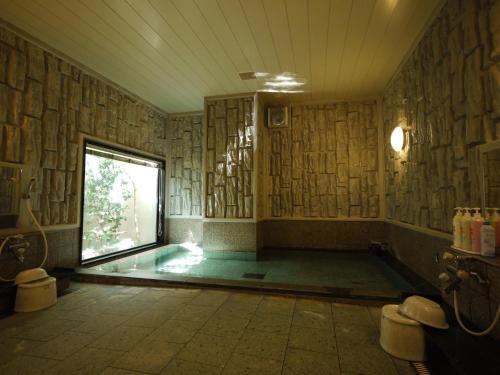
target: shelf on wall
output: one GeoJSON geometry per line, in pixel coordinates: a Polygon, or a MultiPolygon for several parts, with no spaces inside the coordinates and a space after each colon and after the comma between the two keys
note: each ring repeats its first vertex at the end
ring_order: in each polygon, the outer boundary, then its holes
{"type": "MultiPolygon", "coordinates": [[[[500,257],[498,256],[495,258],[484,257],[474,252],[465,250],[454,246],[450,246],[450,249],[458,253],[469,256],[472,258],[497,268],[500,268],[500,257]]],[[[498,254],[498,249],[497,252],[498,254]]]]}

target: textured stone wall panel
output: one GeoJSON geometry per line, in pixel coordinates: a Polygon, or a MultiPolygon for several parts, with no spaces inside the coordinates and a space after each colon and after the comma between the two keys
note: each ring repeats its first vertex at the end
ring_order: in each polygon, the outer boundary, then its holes
{"type": "MultiPolygon", "coordinates": [[[[175,203],[170,205],[170,216],[199,216],[201,213],[201,199],[200,182],[202,153],[201,149],[202,125],[202,118],[201,114],[173,115],[169,117],[168,125],[170,152],[170,172],[169,195],[170,201],[175,203]]],[[[213,173],[209,178],[211,184],[210,189],[213,193],[213,173]]]]}
{"type": "Polygon", "coordinates": [[[500,135],[500,76],[498,62],[500,58],[500,1],[467,1],[449,0],[413,53],[384,93],[383,110],[385,141],[386,205],[388,216],[392,219],[447,232],[451,231],[451,218],[454,206],[467,206],[472,207],[480,205],[478,166],[476,162],[475,152],[478,145],[498,139],[500,135]],[[393,152],[388,141],[392,130],[397,125],[408,126],[408,146],[400,153],[393,152]],[[411,88],[424,86],[422,94],[411,88]],[[440,30],[441,36],[437,41],[436,30],[440,30]]]}
{"type": "MultiPolygon", "coordinates": [[[[253,218],[253,188],[252,183],[254,170],[253,143],[254,145],[253,97],[242,98],[211,100],[207,101],[207,118],[206,157],[205,161],[206,179],[206,205],[205,216],[219,218],[253,218]]],[[[276,140],[276,148],[280,141],[276,140]]]]}
{"type": "Polygon", "coordinates": [[[127,146],[154,153],[161,157],[166,156],[165,115],[87,74],[68,63],[0,27],[0,161],[29,164],[38,186],[32,196],[32,204],[35,216],[45,225],[67,224],[76,223],[78,210],[76,173],[79,148],[78,143],[79,131],[107,140],[120,143],[127,146]],[[130,107],[139,108],[135,115],[130,107]],[[125,131],[132,126],[136,132],[125,131]],[[125,113],[120,109],[127,106],[125,113]]]}
{"type": "Polygon", "coordinates": [[[364,103],[342,103],[323,105],[314,105],[292,106],[289,128],[269,130],[270,141],[264,154],[269,164],[269,184],[266,193],[270,198],[265,200],[267,206],[267,212],[273,217],[336,217],[340,216],[367,217],[378,217],[378,183],[368,176],[378,169],[378,134],[376,126],[376,105],[373,101],[364,103]],[[361,187],[363,179],[371,182],[370,189],[366,181],[363,195],[361,187]]]}
{"type": "Polygon", "coordinates": [[[5,123],[7,119],[8,96],[8,86],[3,84],[0,84],[0,121],[1,123],[5,123]]]}

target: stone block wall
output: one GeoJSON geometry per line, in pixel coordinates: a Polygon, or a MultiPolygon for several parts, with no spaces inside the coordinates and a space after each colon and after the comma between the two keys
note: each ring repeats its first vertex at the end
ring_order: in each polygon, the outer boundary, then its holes
{"type": "Polygon", "coordinates": [[[375,101],[354,103],[339,103],[323,105],[296,105],[291,107],[291,114],[288,127],[267,129],[269,142],[266,142],[266,149],[263,157],[269,166],[266,187],[267,205],[266,209],[269,217],[280,217],[309,218],[322,217],[326,218],[349,217],[375,218],[379,216],[378,148],[377,110],[375,101]]]}
{"type": "Polygon", "coordinates": [[[484,176],[484,185],[485,191],[486,207],[500,207],[500,149],[485,153],[484,156],[485,161],[484,176]]]}
{"type": "MultiPolygon", "coordinates": [[[[17,169],[9,168],[10,167],[4,168],[0,167],[0,215],[18,214],[17,203],[17,195],[16,182],[19,178],[17,169]]],[[[0,228],[2,227],[0,224],[0,228]]]]}
{"type": "Polygon", "coordinates": [[[77,222],[77,164],[79,149],[79,132],[162,156],[166,156],[165,114],[88,74],[80,69],[27,41],[0,26],[0,161],[29,164],[37,181],[36,190],[32,195],[32,207],[43,225],[71,224],[77,222]]]}
{"type": "MultiPolygon", "coordinates": [[[[500,138],[500,0],[481,1],[465,0],[448,0],[411,55],[385,91],[383,101],[386,203],[387,217],[395,222],[387,224],[386,235],[397,258],[438,288],[442,286],[438,279],[439,273],[445,270],[443,262],[437,262],[452,243],[451,236],[446,236],[441,232],[451,232],[454,206],[480,206],[479,168],[477,146],[500,138]],[[398,125],[407,128],[407,144],[401,153],[392,151],[389,140],[393,128],[398,125]],[[417,227],[429,228],[441,231],[440,235],[417,227]],[[397,222],[404,222],[418,226],[406,228],[397,222]]],[[[459,294],[461,312],[481,329],[489,325],[500,300],[500,268],[476,262],[477,271],[491,282],[488,287],[481,286],[471,279],[462,283],[459,294]]],[[[500,325],[490,335],[500,339],[500,325]]],[[[446,302],[452,303],[451,295],[442,293],[446,302]]]]}
{"type": "Polygon", "coordinates": [[[173,115],[169,117],[168,124],[170,160],[170,184],[169,188],[170,210],[170,216],[190,216],[201,217],[201,181],[202,171],[201,167],[202,161],[202,114],[194,115],[173,115]]]}
{"type": "Polygon", "coordinates": [[[307,251],[320,249],[327,250],[338,250],[347,251],[368,250],[371,241],[375,240],[379,241],[385,239],[384,226],[384,222],[380,220],[358,221],[330,220],[283,220],[267,220],[262,222],[261,229],[265,247],[276,249],[298,249],[307,251]]]}
{"type": "Polygon", "coordinates": [[[253,218],[253,207],[254,193],[253,189],[254,169],[254,137],[255,133],[254,110],[254,96],[250,97],[206,100],[206,143],[204,148],[206,152],[205,159],[205,218],[253,218]]]}
{"type": "Polygon", "coordinates": [[[384,93],[383,105],[385,137],[385,176],[387,211],[387,218],[451,233],[454,206],[480,207],[480,194],[476,146],[500,138],[500,1],[485,1],[449,0],[445,5],[410,57],[384,93]],[[408,128],[407,145],[403,152],[397,153],[390,148],[389,139],[392,130],[397,124],[408,128]]]}

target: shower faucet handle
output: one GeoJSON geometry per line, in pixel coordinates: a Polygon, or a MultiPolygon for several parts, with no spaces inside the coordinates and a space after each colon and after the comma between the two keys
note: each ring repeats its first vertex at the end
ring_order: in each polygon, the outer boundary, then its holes
{"type": "Polygon", "coordinates": [[[450,252],[446,251],[443,254],[442,259],[445,260],[452,260],[456,259],[456,255],[450,252]]]}
{"type": "Polygon", "coordinates": [[[440,273],[438,277],[441,282],[446,282],[450,280],[450,276],[445,272],[441,272],[443,273],[440,273]]]}
{"type": "Polygon", "coordinates": [[[467,271],[460,269],[456,272],[457,277],[462,280],[466,280],[470,277],[470,273],[467,271]]]}

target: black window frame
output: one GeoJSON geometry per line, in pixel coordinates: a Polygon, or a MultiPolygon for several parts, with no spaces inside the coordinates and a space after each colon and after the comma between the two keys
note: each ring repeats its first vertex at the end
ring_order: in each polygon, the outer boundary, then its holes
{"type": "Polygon", "coordinates": [[[81,195],[80,199],[79,252],[79,264],[83,266],[92,264],[106,260],[112,260],[131,253],[136,253],[148,250],[163,245],[165,236],[165,187],[166,165],[165,160],[160,158],[156,158],[152,156],[143,154],[137,150],[132,151],[128,149],[117,146],[104,143],[90,139],[84,139],[83,144],[83,152],[81,172],[81,195]],[[159,164],[158,173],[157,199],[156,232],[156,241],[152,243],[147,244],[87,259],[82,259],[83,243],[83,230],[84,210],[85,188],[85,171],[87,151],[87,146],[93,146],[114,152],[123,154],[127,156],[148,160],[159,164]]]}

